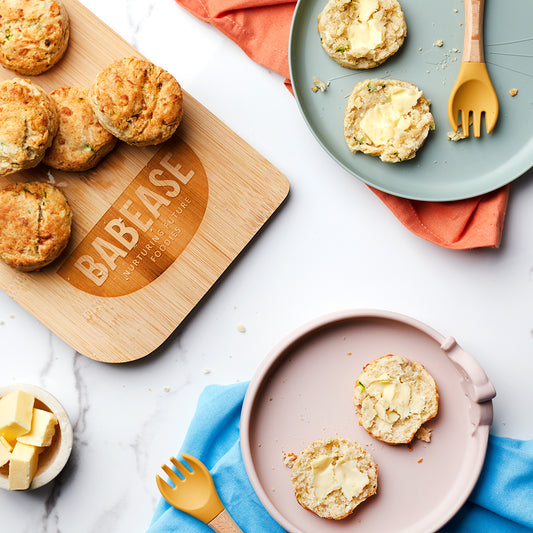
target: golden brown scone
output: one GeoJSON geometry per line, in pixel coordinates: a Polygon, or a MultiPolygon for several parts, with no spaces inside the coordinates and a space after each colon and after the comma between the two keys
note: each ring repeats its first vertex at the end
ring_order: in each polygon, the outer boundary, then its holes
{"type": "Polygon", "coordinates": [[[434,129],[434,120],[430,110],[430,102],[416,86],[408,82],[394,79],[365,79],[355,86],[349,98],[344,115],[344,136],[350,150],[380,157],[382,161],[393,163],[404,161],[413,158],[424,143],[430,130],[434,129]]]}
{"type": "Polygon", "coordinates": [[[23,75],[38,75],[49,69],[59,61],[67,49],[69,38],[69,19],[66,9],[60,0],[1,0],[0,5],[0,63],[6,68],[23,75]]]}
{"type": "Polygon", "coordinates": [[[322,46],[328,55],[343,67],[354,69],[366,69],[376,67],[398,51],[405,39],[407,30],[404,15],[398,0],[329,0],[317,19],[319,32],[322,46]]]}
{"type": "Polygon", "coordinates": [[[42,88],[28,80],[15,78],[0,82],[0,175],[5,175],[36,166],[43,158],[46,150],[51,144],[58,128],[58,119],[56,106],[52,99],[42,88]]]}
{"type": "Polygon", "coordinates": [[[438,391],[434,379],[420,363],[395,355],[388,355],[378,358],[365,366],[354,387],[354,404],[359,416],[359,424],[371,435],[379,440],[391,444],[409,443],[423,424],[437,415],[438,409],[438,391]]]}
{"type": "Polygon", "coordinates": [[[148,61],[134,57],[127,57],[114,62],[99,72],[90,90],[89,95],[93,109],[101,124],[111,133],[126,143],[139,146],[156,145],[169,139],[175,132],[181,120],[183,111],[183,97],[181,87],[175,78],[168,72],[148,61]]]}
{"type": "Polygon", "coordinates": [[[81,87],[61,87],[49,93],[56,105],[59,116],[59,128],[51,146],[46,152],[43,162],[53,168],[65,171],[85,171],[94,167],[115,147],[117,139],[102,126],[96,117],[88,99],[88,90],[81,87]]]}
{"type": "Polygon", "coordinates": [[[0,191],[0,258],[10,266],[23,271],[30,271],[37,270],[47,265],[57,258],[67,245],[70,237],[72,213],[69,204],[61,191],[51,184],[39,182],[28,182],[8,185],[0,191]]]}
{"type": "Polygon", "coordinates": [[[377,492],[377,467],[371,456],[357,441],[349,439],[320,439],[308,445],[292,463],[291,478],[297,500],[303,507],[324,518],[339,520],[348,516],[353,513],[357,506],[377,492]]]}

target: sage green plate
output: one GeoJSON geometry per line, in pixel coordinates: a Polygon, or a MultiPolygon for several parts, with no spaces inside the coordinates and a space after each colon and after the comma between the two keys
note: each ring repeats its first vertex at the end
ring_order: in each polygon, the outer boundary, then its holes
{"type": "Polygon", "coordinates": [[[447,101],[460,67],[464,30],[464,3],[460,1],[424,0],[424,7],[420,8],[420,0],[400,0],[407,22],[407,38],[399,52],[377,68],[366,70],[352,70],[341,67],[321,48],[316,19],[327,0],[299,0],[294,14],[289,45],[289,61],[293,88],[300,109],[309,127],[321,145],[342,167],[369,185],[397,196],[425,201],[448,201],[472,197],[497,189],[524,174],[533,166],[533,0],[485,0],[485,61],[500,102],[500,113],[497,125],[491,134],[455,142],[448,140],[447,134],[451,129],[447,115],[447,101]],[[405,80],[418,86],[431,101],[436,128],[413,160],[392,164],[361,153],[353,154],[347,147],[343,133],[343,117],[347,100],[355,84],[366,78],[393,78],[405,80]],[[325,92],[312,92],[314,76],[329,85],[325,92]],[[514,87],[519,93],[513,97],[508,92],[514,87]],[[443,47],[434,46],[439,39],[443,41],[443,47]]]}

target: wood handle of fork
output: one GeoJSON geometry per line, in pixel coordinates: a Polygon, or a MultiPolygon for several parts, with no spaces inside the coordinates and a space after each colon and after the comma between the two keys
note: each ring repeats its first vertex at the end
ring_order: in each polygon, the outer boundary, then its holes
{"type": "Polygon", "coordinates": [[[462,60],[464,62],[475,62],[484,63],[483,38],[483,26],[484,0],[465,0],[465,23],[464,46],[462,60]]]}
{"type": "Polygon", "coordinates": [[[243,533],[239,527],[234,521],[228,511],[225,509],[206,525],[218,533],[243,533]]]}

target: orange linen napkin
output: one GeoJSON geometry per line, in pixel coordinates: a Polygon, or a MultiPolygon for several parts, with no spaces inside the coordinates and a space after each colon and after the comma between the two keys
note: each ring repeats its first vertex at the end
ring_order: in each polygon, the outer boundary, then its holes
{"type": "MultiPolygon", "coordinates": [[[[369,187],[391,211],[403,225],[415,234],[440,246],[453,249],[465,249],[481,247],[498,247],[500,243],[509,194],[509,185],[496,191],[474,198],[450,202],[432,202],[414,201],[393,196],[373,188],[369,187]]],[[[288,56],[288,47],[290,28],[296,2],[279,0],[175,0],[181,5],[201,20],[211,24],[237,43],[250,58],[285,77],[286,83],[290,87],[288,56]]]]}

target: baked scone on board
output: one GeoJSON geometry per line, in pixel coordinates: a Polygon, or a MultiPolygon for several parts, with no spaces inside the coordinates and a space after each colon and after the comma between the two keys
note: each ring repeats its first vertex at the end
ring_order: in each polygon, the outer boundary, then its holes
{"type": "Polygon", "coordinates": [[[402,356],[389,354],[367,364],[358,378],[354,388],[354,404],[359,417],[359,424],[371,435],[381,441],[391,444],[409,443],[423,424],[437,415],[439,398],[437,386],[433,378],[421,364],[402,356]]]}
{"type": "Polygon", "coordinates": [[[425,142],[429,132],[435,128],[434,119],[430,109],[430,102],[419,88],[411,83],[395,79],[365,79],[355,85],[346,105],[343,124],[344,136],[349,149],[354,153],[359,152],[378,157],[384,162],[395,163],[412,159],[425,142]]]}
{"type": "Polygon", "coordinates": [[[170,73],[148,61],[134,57],[127,57],[113,62],[98,73],[89,93],[90,102],[99,121],[110,133],[128,144],[140,146],[156,145],[169,139],[173,135],[180,123],[183,112],[183,97],[180,84],[170,73]]]}
{"type": "Polygon", "coordinates": [[[39,86],[28,80],[14,78],[0,82],[0,175],[7,175],[25,169],[35,167],[43,158],[46,150],[51,144],[58,128],[58,116],[55,104],[49,95],[39,86]]]}
{"type": "Polygon", "coordinates": [[[67,200],[61,190],[51,184],[35,181],[8,185],[0,190],[0,258],[10,266],[22,271],[32,271],[41,269],[56,259],[67,246],[71,232],[72,212],[67,200]]]}
{"type": "Polygon", "coordinates": [[[60,0],[1,0],[0,5],[0,63],[6,68],[23,75],[38,75],[46,71],[56,64],[64,54],[68,46],[70,31],[69,17],[66,9],[60,0]]]}
{"type": "Polygon", "coordinates": [[[404,41],[407,31],[404,15],[401,6],[397,0],[329,0],[317,18],[318,24],[317,28],[321,39],[321,44],[328,55],[343,67],[354,69],[368,69],[378,66],[398,51],[404,41]]]}
{"type": "Polygon", "coordinates": [[[50,148],[46,151],[43,161],[46,165],[58,170],[78,172],[88,170],[96,166],[116,145],[117,139],[100,124],[89,102],[88,95],[88,90],[82,87],[69,86],[58,88],[49,94],[56,104],[59,117],[59,128],[50,148]]]}
{"type": "Polygon", "coordinates": [[[305,508],[323,518],[339,520],[345,518],[353,513],[357,506],[377,492],[377,467],[368,451],[361,446],[356,440],[335,438],[333,439],[320,439],[315,441],[302,450],[295,460],[291,462],[291,481],[293,485],[296,499],[305,508]]]}

